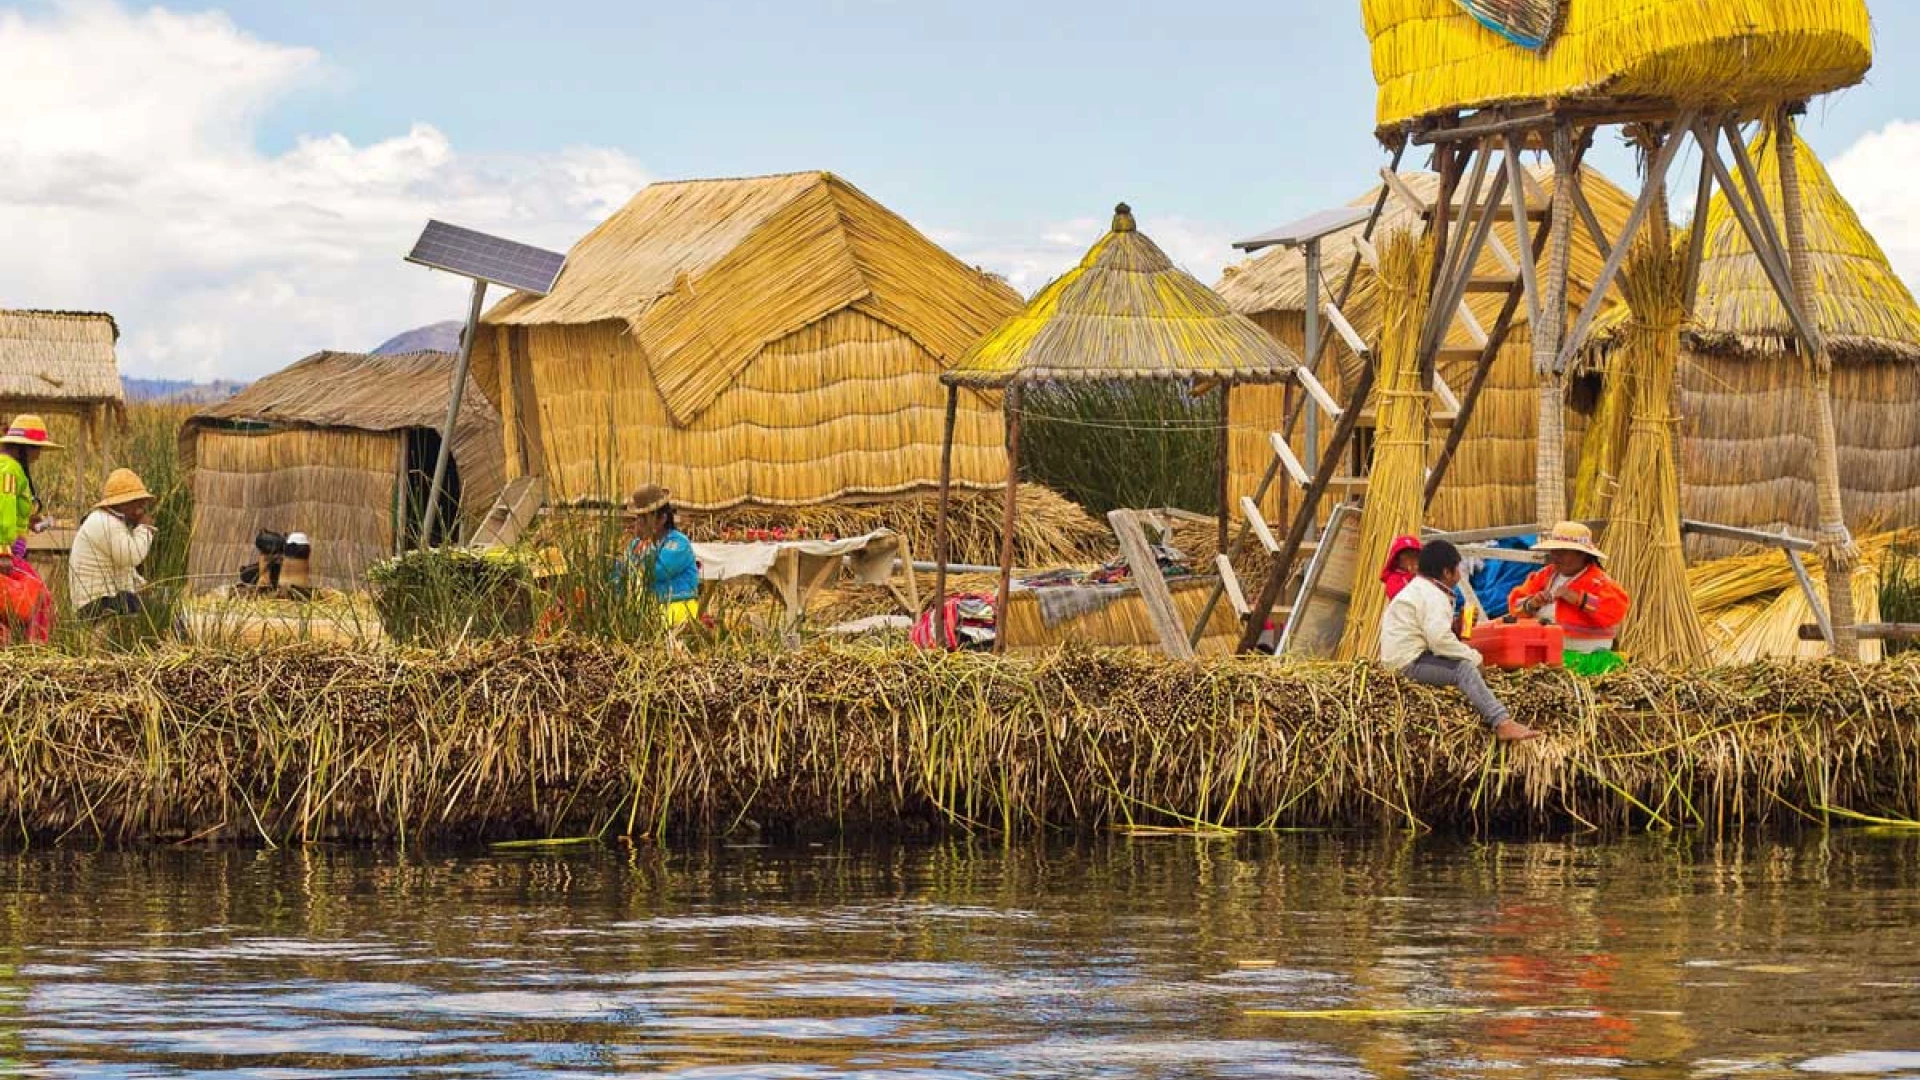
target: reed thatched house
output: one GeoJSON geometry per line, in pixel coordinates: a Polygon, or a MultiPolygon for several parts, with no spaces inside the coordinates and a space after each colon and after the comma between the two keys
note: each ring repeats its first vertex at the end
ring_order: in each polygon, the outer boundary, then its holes
{"type": "MultiPolygon", "coordinates": [[[[515,294],[488,312],[473,355],[477,384],[502,407],[508,476],[543,475],[552,501],[612,500],[645,481],[665,484],[681,506],[710,511],[739,505],[799,506],[849,498],[931,491],[938,480],[944,394],[937,377],[980,336],[1021,309],[1020,296],[996,278],[959,262],[880,204],[832,173],[811,172],[767,177],[654,184],[576,244],[551,295],[515,294]]],[[[960,404],[952,467],[956,485],[966,488],[999,487],[1008,475],[999,402],[994,395],[968,393],[960,404]]]]}
{"type": "MultiPolygon", "coordinates": [[[[1429,513],[1429,524],[1442,529],[1465,529],[1520,524],[1534,519],[1537,384],[1532,357],[1532,340],[1523,306],[1495,361],[1464,438],[1429,513]]],[[[1299,249],[1275,248],[1226,272],[1216,289],[1235,311],[1246,315],[1296,353],[1305,352],[1306,266],[1299,249]]],[[[1239,394],[1231,419],[1231,486],[1235,498],[1253,493],[1272,458],[1268,434],[1282,428],[1287,396],[1282,387],[1253,387],[1239,394]]],[[[1616,236],[1633,208],[1630,195],[1589,167],[1582,172],[1582,187],[1603,227],[1616,236]]],[[[1572,235],[1569,321],[1587,298],[1605,260],[1590,235],[1579,229],[1572,235]]],[[[1350,299],[1342,308],[1363,340],[1376,342],[1383,316],[1372,270],[1361,264],[1350,299]]],[[[1362,224],[1323,239],[1322,302],[1337,300],[1362,224]]],[[[1479,354],[1457,320],[1437,361],[1440,374],[1457,392],[1465,389],[1479,354]]],[[[1323,335],[1331,338],[1319,376],[1342,401],[1358,370],[1357,358],[1323,320],[1323,335]]],[[[1375,237],[1422,226],[1418,213],[1396,197],[1389,200],[1375,237]]],[[[1470,292],[1465,300],[1482,326],[1492,326],[1504,300],[1500,294],[1470,292]]],[[[1401,174],[1414,196],[1430,202],[1438,197],[1439,177],[1430,173],[1401,174]]],[[[1550,165],[1527,170],[1539,187],[1528,200],[1541,205],[1557,184],[1550,165]]],[[[1511,217],[1502,217],[1494,227],[1494,235],[1510,254],[1524,250],[1526,239],[1517,243],[1511,217]]],[[[1506,272],[1491,250],[1482,256],[1479,272],[1494,278],[1506,272]]],[[[1273,519],[1283,516],[1277,489],[1264,508],[1273,519]]],[[[1371,206],[1380,191],[1377,187],[1354,201],[1353,206],[1371,206]]]]}
{"type": "Polygon", "coordinates": [[[96,474],[102,437],[110,424],[124,423],[124,397],[115,351],[119,330],[111,314],[25,310],[0,310],[0,423],[20,412],[36,413],[52,421],[68,420],[78,432],[77,442],[71,447],[77,477],[96,474]]]}
{"type": "MultiPolygon", "coordinates": [[[[1695,519],[1768,530],[1785,526],[1809,537],[1819,522],[1813,464],[1815,416],[1793,327],[1723,196],[1711,203],[1699,295],[1681,369],[1682,453],[1680,463],[1684,512],[1695,519]]],[[[1866,533],[1920,525],[1920,306],[1804,140],[1797,145],[1806,232],[1816,276],[1814,315],[1834,357],[1833,398],[1847,524],[1866,533]]],[[[1752,150],[1766,204],[1778,215],[1782,206],[1779,156],[1765,134],[1752,150]]],[[[1695,542],[1699,553],[1722,553],[1727,545],[1695,542]]]]}
{"type": "MultiPolygon", "coordinates": [[[[232,398],[195,413],[183,427],[179,440],[182,465],[191,471],[195,506],[188,569],[197,588],[225,585],[252,556],[254,538],[260,530],[307,532],[313,544],[312,573],[317,585],[349,589],[361,582],[368,567],[417,539],[447,411],[454,357],[440,352],[382,356],[322,351],[259,381],[232,398]]],[[[471,525],[489,509],[503,486],[499,416],[488,400],[469,386],[455,430],[448,489],[441,517],[471,525]]]]}

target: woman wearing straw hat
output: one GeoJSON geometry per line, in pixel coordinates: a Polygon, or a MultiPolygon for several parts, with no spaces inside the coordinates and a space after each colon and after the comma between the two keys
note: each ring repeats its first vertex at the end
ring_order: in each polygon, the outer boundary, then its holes
{"type": "Polygon", "coordinates": [[[665,624],[673,628],[698,618],[699,571],[690,539],[676,528],[675,512],[667,489],[650,483],[634,491],[625,510],[627,546],[617,572],[623,585],[637,576],[647,587],[653,600],[662,605],[665,624]]]}
{"type": "MultiPolygon", "coordinates": [[[[0,438],[0,577],[8,594],[7,613],[9,621],[23,623],[27,641],[47,641],[51,634],[53,604],[47,588],[27,558],[27,536],[45,526],[32,481],[32,468],[45,450],[61,448],[51,440],[44,421],[34,414],[17,415],[0,438]]],[[[0,642],[11,638],[0,629],[0,642]]]]}
{"type": "Polygon", "coordinates": [[[1534,546],[1548,555],[1548,564],[1509,593],[1510,612],[1533,615],[1563,627],[1568,669],[1583,674],[1601,674],[1625,663],[1613,649],[1618,629],[1629,611],[1629,594],[1601,568],[1606,557],[1594,544],[1591,529],[1579,522],[1560,522],[1534,546]]]}
{"type": "Polygon", "coordinates": [[[154,497],[135,473],[125,468],[113,470],[106,482],[102,497],[79,527],[70,553],[69,586],[72,606],[83,620],[95,621],[113,616],[137,615],[146,611],[142,592],[147,584],[137,570],[150,551],[157,531],[149,518],[154,497]]]}

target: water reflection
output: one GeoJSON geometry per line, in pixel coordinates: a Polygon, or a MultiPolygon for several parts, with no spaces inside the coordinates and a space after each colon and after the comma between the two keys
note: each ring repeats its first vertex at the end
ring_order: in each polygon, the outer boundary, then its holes
{"type": "Polygon", "coordinates": [[[569,1076],[966,1078],[1029,1077],[1920,1076],[1920,838],[1844,834],[1792,843],[1471,844],[1297,835],[1227,842],[1163,839],[1036,847],[613,849],[548,854],[399,856],[358,851],[30,853],[0,859],[0,1076],[569,1076]]]}

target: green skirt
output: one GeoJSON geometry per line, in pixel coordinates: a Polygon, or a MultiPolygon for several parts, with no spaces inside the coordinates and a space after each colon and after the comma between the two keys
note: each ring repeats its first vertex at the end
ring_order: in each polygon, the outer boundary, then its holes
{"type": "Polygon", "coordinates": [[[1615,651],[1604,650],[1596,652],[1582,653],[1567,651],[1563,653],[1563,664],[1566,670],[1576,675],[1590,678],[1605,675],[1625,667],[1627,663],[1626,658],[1615,651]]]}

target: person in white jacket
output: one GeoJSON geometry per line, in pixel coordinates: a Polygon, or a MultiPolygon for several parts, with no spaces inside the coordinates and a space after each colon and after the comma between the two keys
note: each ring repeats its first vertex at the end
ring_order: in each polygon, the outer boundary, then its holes
{"type": "Polygon", "coordinates": [[[1461,554],[1447,541],[1432,541],[1421,549],[1417,576],[1388,604],[1380,626],[1380,658],[1385,667],[1409,679],[1428,686],[1451,686],[1459,688],[1501,742],[1519,742],[1537,738],[1538,733],[1513,720],[1506,706],[1493,694],[1481,674],[1482,656],[1460,639],[1455,628],[1453,592],[1461,577],[1461,554]]]}
{"type": "Polygon", "coordinates": [[[149,518],[154,498],[137,475],[128,469],[116,469],[107,479],[102,500],[95,505],[75,534],[69,560],[69,591],[73,608],[83,620],[97,620],[116,615],[136,615],[146,610],[142,594],[146,584],[137,569],[149,554],[157,531],[149,518]]]}

